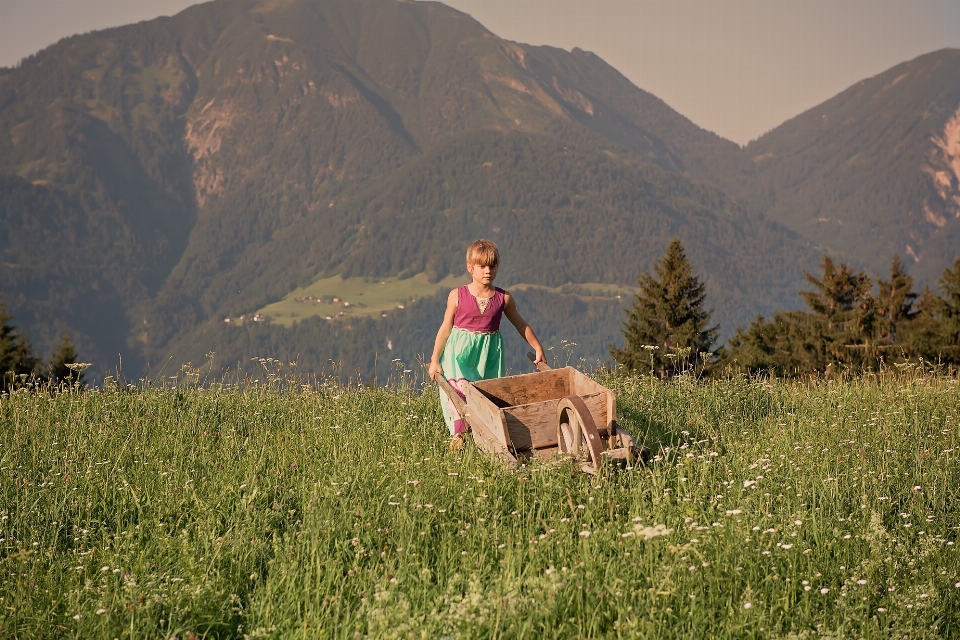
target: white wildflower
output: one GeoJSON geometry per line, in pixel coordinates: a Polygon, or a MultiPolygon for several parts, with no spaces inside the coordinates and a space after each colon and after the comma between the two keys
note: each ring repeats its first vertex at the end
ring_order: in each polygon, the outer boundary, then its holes
{"type": "Polygon", "coordinates": [[[651,527],[642,527],[638,524],[633,526],[636,536],[644,540],[648,540],[654,538],[667,535],[673,532],[673,529],[669,529],[663,524],[656,524],[651,527]]]}

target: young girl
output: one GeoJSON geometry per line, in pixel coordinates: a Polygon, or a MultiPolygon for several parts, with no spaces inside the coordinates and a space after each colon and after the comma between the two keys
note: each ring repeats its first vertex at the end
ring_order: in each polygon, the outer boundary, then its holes
{"type": "MultiPolygon", "coordinates": [[[[505,371],[502,337],[499,330],[501,318],[504,314],[534,350],[536,363],[544,361],[543,349],[533,330],[519,314],[513,297],[505,290],[493,286],[499,264],[499,253],[496,245],[488,240],[477,240],[468,247],[466,254],[466,266],[472,282],[451,291],[448,297],[444,318],[437,335],[429,369],[429,377],[435,380],[437,375],[444,375],[455,389],[460,390],[464,382],[501,377],[505,371]]],[[[453,405],[447,399],[441,398],[441,406],[451,436],[466,432],[466,426],[453,405]]]]}

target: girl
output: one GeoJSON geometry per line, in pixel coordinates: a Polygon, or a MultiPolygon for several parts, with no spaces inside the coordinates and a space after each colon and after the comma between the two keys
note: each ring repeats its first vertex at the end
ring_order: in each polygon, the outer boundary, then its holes
{"type": "MultiPolygon", "coordinates": [[[[504,290],[493,286],[499,264],[499,253],[496,245],[488,240],[477,240],[468,247],[466,254],[466,266],[472,282],[453,290],[449,293],[443,321],[439,329],[428,371],[430,378],[436,380],[438,375],[445,375],[452,386],[459,391],[464,382],[502,377],[505,370],[502,337],[499,330],[501,318],[504,313],[517,330],[535,351],[535,363],[544,362],[543,349],[533,330],[519,314],[513,297],[504,290]]],[[[466,432],[466,426],[452,403],[442,397],[441,404],[444,417],[452,436],[466,432]]]]}

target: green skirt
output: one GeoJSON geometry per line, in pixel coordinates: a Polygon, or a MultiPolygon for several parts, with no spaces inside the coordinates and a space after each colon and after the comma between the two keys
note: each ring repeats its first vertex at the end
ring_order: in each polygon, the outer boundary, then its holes
{"type": "MultiPolygon", "coordinates": [[[[445,345],[440,361],[443,375],[455,389],[461,392],[465,382],[502,377],[505,371],[502,334],[498,331],[491,333],[476,333],[453,326],[445,345]]],[[[445,421],[451,434],[466,432],[466,425],[455,408],[445,395],[441,395],[441,407],[445,421]]]]}

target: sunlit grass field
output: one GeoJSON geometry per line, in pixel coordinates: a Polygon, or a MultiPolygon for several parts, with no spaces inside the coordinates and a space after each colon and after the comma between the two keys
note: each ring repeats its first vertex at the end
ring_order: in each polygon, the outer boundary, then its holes
{"type": "MultiPolygon", "coordinates": [[[[332,320],[347,317],[369,317],[378,318],[418,299],[431,296],[441,291],[446,291],[469,282],[468,276],[448,276],[438,282],[431,283],[426,274],[421,273],[409,278],[387,277],[381,278],[333,276],[319,279],[308,286],[296,289],[282,299],[263,307],[256,312],[277,324],[288,327],[297,321],[312,317],[328,317],[332,320]]],[[[636,292],[634,288],[613,284],[585,283],[576,285],[570,284],[558,287],[549,287],[527,284],[515,284],[511,289],[524,290],[533,288],[546,290],[552,293],[570,293],[588,301],[597,296],[619,296],[626,298],[636,292]]],[[[244,321],[237,318],[231,318],[232,323],[242,325],[244,321]]]]}
{"type": "Polygon", "coordinates": [[[837,382],[655,380],[601,376],[601,383],[618,390],[619,421],[655,454],[650,464],[589,477],[567,462],[534,463],[510,472],[469,445],[451,452],[433,388],[400,377],[385,388],[352,387],[325,380],[161,389],[142,386],[57,394],[20,392],[0,398],[0,635],[4,638],[631,638],[960,638],[960,564],[956,545],[960,515],[958,380],[910,373],[837,382]]]}
{"type": "Polygon", "coordinates": [[[334,319],[344,317],[379,317],[417,299],[430,296],[442,290],[448,290],[466,282],[466,276],[459,278],[451,276],[432,284],[424,273],[405,279],[390,277],[378,278],[334,276],[320,279],[306,287],[296,289],[281,300],[261,308],[258,312],[280,325],[289,327],[296,321],[318,316],[334,319]]]}

